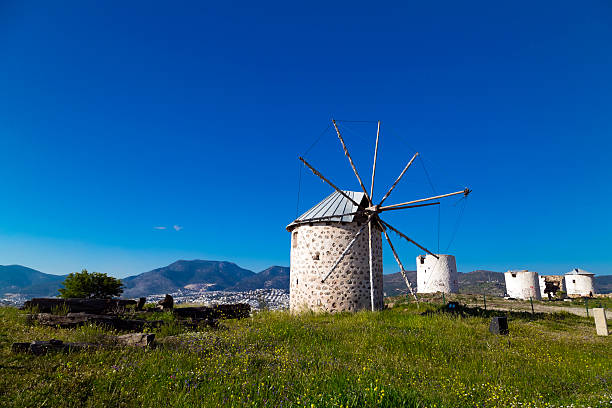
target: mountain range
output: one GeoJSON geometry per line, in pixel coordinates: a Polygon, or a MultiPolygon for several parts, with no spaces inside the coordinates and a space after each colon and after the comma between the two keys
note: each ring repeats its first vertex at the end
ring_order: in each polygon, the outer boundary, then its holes
{"type": "MultiPolygon", "coordinates": [[[[133,298],[153,294],[170,293],[182,288],[206,288],[210,290],[222,290],[243,291],[267,288],[289,289],[289,267],[273,266],[258,273],[242,268],[232,262],[200,260],[179,260],[167,266],[122,279],[124,286],[123,297],[133,298]]],[[[66,275],[52,275],[19,265],[0,266],[0,297],[12,294],[34,297],[55,296],[66,275]]],[[[501,296],[505,291],[504,275],[500,272],[479,270],[459,274],[460,293],[482,293],[501,296]]],[[[384,292],[388,295],[406,294],[406,286],[399,272],[384,275],[384,292]]],[[[595,276],[595,288],[598,293],[612,293],[612,275],[595,276]]],[[[416,271],[407,271],[407,276],[412,285],[416,288],[416,271]]]]}
{"type": "MultiPolygon", "coordinates": [[[[121,279],[124,285],[124,290],[122,297],[132,298],[154,294],[171,293],[183,288],[205,288],[209,290],[221,290],[244,291],[264,288],[289,289],[289,267],[273,266],[258,273],[242,268],[234,263],[222,261],[194,260],[179,260],[167,266],[121,279]]],[[[58,291],[67,275],[58,275],[48,274],[19,265],[0,266],[0,298],[14,294],[32,297],[58,296],[58,291]]]]}
{"type": "Polygon", "coordinates": [[[241,280],[257,276],[254,272],[242,268],[231,262],[199,260],[179,260],[167,266],[137,275],[122,279],[124,286],[124,297],[137,297],[157,293],[170,293],[191,284],[209,284],[208,290],[223,290],[238,284],[241,280]]]}
{"type": "Polygon", "coordinates": [[[54,296],[58,294],[58,289],[67,275],[58,275],[46,274],[31,268],[26,267],[19,265],[10,265],[4,266],[0,265],[0,296],[4,294],[26,294],[30,296],[54,296]]]}

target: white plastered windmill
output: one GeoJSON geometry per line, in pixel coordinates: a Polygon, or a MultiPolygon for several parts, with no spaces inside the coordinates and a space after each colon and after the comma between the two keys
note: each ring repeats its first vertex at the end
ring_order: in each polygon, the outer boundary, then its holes
{"type": "Polygon", "coordinates": [[[439,257],[381,218],[382,213],[412,208],[439,205],[438,199],[462,194],[466,196],[472,191],[467,188],[455,192],[388,205],[383,205],[420,153],[415,153],[379,202],[375,204],[373,200],[380,130],[380,122],[378,120],[370,189],[367,190],[359,174],[336,122],[332,120],[339,141],[361,188],[361,192],[342,190],[306,161],[303,157],[298,157],[312,172],[336,191],[287,226],[287,230],[292,232],[291,241],[290,307],[292,311],[308,310],[341,311],[354,311],[368,308],[373,311],[383,309],[382,272],[382,234],[389,245],[409,291],[416,297],[405,270],[387,232],[387,228],[432,256],[439,257]],[[362,233],[367,229],[367,238],[362,233]]]}

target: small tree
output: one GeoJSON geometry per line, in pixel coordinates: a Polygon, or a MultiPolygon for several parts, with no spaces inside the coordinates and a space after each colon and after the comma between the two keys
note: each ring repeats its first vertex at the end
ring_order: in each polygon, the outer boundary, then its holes
{"type": "Polygon", "coordinates": [[[123,292],[121,280],[108,276],[104,273],[100,273],[96,272],[90,273],[84,268],[81,273],[70,273],[63,283],[64,287],[59,289],[60,297],[65,298],[91,298],[106,299],[118,296],[123,292]]]}

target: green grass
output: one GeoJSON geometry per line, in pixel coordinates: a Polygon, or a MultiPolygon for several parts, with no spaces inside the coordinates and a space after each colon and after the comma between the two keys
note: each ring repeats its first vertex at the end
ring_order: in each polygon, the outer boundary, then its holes
{"type": "MultiPolygon", "coordinates": [[[[291,315],[285,312],[265,312],[248,319],[224,322],[222,328],[194,333],[184,333],[163,349],[113,349],[35,357],[10,353],[11,342],[56,338],[68,341],[97,341],[109,333],[92,326],[69,330],[27,325],[24,313],[12,308],[0,308],[0,407],[157,407],[161,406],[184,407],[254,406],[269,407],[513,407],[579,406],[608,407],[612,404],[612,337],[596,337],[592,321],[568,314],[543,316],[511,315],[510,336],[494,336],[488,332],[489,319],[484,317],[459,317],[438,313],[422,314],[434,305],[397,304],[393,309],[375,313],[291,315]]],[[[158,329],[161,336],[183,331],[169,318],[168,327],[158,329]]]]}

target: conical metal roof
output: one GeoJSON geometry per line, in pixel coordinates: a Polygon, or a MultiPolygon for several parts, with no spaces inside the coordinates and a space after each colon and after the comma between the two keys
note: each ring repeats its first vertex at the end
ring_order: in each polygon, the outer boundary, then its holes
{"type": "MultiPolygon", "coordinates": [[[[334,192],[303,214],[286,227],[289,231],[298,225],[308,223],[321,221],[322,222],[352,222],[356,216],[353,213],[357,211],[358,207],[344,196],[335,190],[334,192]],[[327,218],[321,220],[322,217],[331,217],[327,218]]],[[[345,194],[364,207],[367,207],[367,199],[363,192],[356,192],[343,190],[345,194]]]]}

